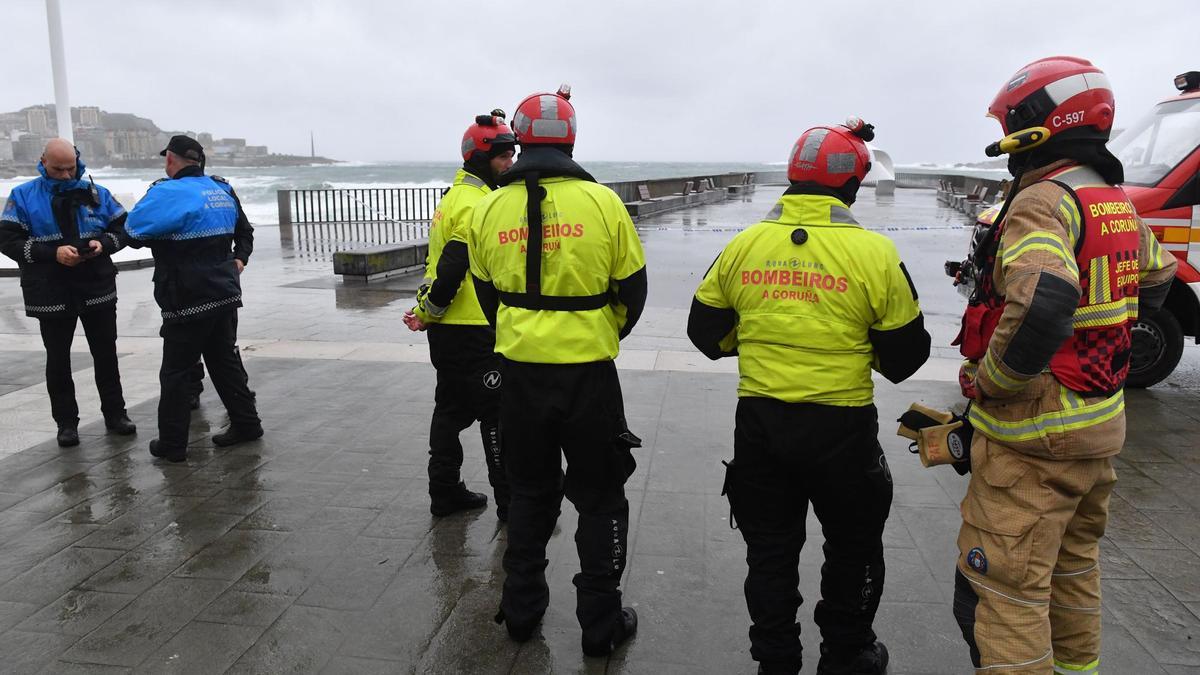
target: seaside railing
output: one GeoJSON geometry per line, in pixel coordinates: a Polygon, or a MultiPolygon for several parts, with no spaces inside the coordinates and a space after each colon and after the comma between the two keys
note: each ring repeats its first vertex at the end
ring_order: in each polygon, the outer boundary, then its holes
{"type": "Polygon", "coordinates": [[[413,187],[409,188],[356,188],[280,190],[277,195],[281,242],[302,258],[325,261],[336,251],[424,239],[428,237],[430,220],[445,189],[441,187],[413,187]]]}
{"type": "Polygon", "coordinates": [[[413,187],[409,188],[359,188],[282,190],[278,192],[278,201],[280,224],[400,222],[409,221],[429,221],[445,189],[440,187],[413,187]]]}

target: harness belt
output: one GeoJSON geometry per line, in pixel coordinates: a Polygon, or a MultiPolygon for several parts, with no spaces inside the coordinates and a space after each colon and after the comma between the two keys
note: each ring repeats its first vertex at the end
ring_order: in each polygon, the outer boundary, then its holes
{"type": "Polygon", "coordinates": [[[569,311],[583,311],[599,309],[609,304],[610,298],[608,293],[585,296],[551,296],[539,294],[498,291],[499,300],[510,307],[534,310],[569,311]]]}

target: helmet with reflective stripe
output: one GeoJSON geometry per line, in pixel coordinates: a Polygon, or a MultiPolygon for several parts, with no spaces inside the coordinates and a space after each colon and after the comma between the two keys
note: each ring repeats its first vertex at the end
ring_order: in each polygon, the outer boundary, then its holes
{"type": "Polygon", "coordinates": [[[480,115],[475,118],[475,123],[468,127],[462,138],[461,150],[464,161],[470,161],[472,157],[478,154],[489,160],[505,151],[513,149],[516,139],[512,131],[505,123],[505,116],[503,111],[497,108],[487,115],[480,115]]]}
{"type": "Polygon", "coordinates": [[[815,127],[804,132],[796,142],[790,154],[787,174],[789,181],[811,183],[832,188],[839,188],[852,178],[857,178],[860,184],[871,168],[870,154],[865,142],[874,139],[873,125],[867,124],[857,117],[849,117],[845,124],[828,127],[815,127]]]}
{"type": "Polygon", "coordinates": [[[551,144],[574,145],[576,137],[577,127],[575,111],[570,101],[570,87],[564,83],[556,93],[539,93],[528,96],[518,106],[513,120],[513,124],[518,144],[551,144]]]}
{"type": "Polygon", "coordinates": [[[989,156],[1026,151],[1068,130],[1091,128],[1096,139],[1107,139],[1111,131],[1115,108],[1114,99],[1108,79],[1104,73],[1085,59],[1066,56],[1056,56],[1037,60],[1022,68],[1005,84],[989,106],[987,115],[999,121],[1006,138],[988,147],[989,156]]]}

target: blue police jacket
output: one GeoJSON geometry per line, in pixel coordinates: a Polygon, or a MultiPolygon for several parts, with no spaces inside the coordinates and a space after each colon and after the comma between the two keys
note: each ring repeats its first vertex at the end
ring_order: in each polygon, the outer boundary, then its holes
{"type": "Polygon", "coordinates": [[[235,233],[245,216],[231,186],[221,178],[204,175],[199,166],[192,166],[177,172],[174,178],[156,181],[130,212],[125,225],[131,247],[149,246],[155,260],[155,297],[165,323],[186,322],[242,306],[241,288],[232,247],[235,233]]]}
{"type": "Polygon", "coordinates": [[[49,178],[43,164],[37,165],[40,176],[13,189],[0,216],[0,251],[16,261],[20,267],[26,315],[37,317],[64,316],[113,307],[117,299],[115,276],[117,272],[110,257],[127,243],[123,227],[126,211],[107,189],[82,178],[87,168],[77,155],[75,177],[64,180],[49,178]],[[68,244],[83,252],[88,251],[92,240],[101,242],[102,252],[70,268],[57,262],[57,248],[68,244]]]}

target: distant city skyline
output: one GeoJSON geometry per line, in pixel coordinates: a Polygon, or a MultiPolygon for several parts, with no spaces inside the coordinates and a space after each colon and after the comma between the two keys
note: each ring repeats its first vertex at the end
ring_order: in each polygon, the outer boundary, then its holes
{"type": "MultiPolygon", "coordinates": [[[[123,161],[156,160],[171,136],[183,134],[196,138],[211,159],[249,159],[270,155],[266,145],[248,145],[245,138],[215,138],[210,132],[185,130],[170,131],[161,129],[150,119],[131,113],[111,113],[96,106],[71,106],[71,117],[75,144],[85,161],[123,161]]],[[[0,165],[36,163],[47,140],[60,134],[53,104],[36,104],[11,112],[0,112],[0,165]]]]}

